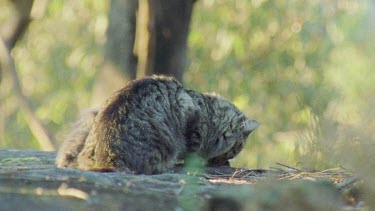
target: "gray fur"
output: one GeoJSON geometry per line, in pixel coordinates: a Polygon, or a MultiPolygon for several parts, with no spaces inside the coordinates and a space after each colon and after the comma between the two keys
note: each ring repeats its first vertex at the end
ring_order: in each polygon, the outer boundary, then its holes
{"type": "Polygon", "coordinates": [[[58,167],[70,167],[88,170],[119,170],[137,173],[151,174],[164,172],[171,168],[186,157],[190,153],[196,153],[206,160],[208,164],[213,166],[222,165],[228,165],[228,160],[237,155],[242,149],[248,136],[258,125],[257,121],[248,119],[233,104],[217,95],[209,94],[203,94],[183,88],[179,82],[172,78],[163,76],[154,76],[133,81],[120,90],[106,102],[104,106],[97,113],[93,113],[80,122],[63,144],[58,153],[57,160],[58,167]]]}

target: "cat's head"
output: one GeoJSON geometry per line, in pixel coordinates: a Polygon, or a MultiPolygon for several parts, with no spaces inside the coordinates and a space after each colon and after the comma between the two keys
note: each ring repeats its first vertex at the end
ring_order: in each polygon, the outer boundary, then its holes
{"type": "Polygon", "coordinates": [[[237,155],[243,148],[248,137],[259,125],[259,124],[256,120],[247,118],[236,106],[227,100],[215,94],[206,94],[205,96],[209,106],[208,111],[209,126],[208,131],[208,137],[206,149],[203,150],[208,153],[206,159],[211,159],[219,157],[223,159],[230,159],[237,155]]]}

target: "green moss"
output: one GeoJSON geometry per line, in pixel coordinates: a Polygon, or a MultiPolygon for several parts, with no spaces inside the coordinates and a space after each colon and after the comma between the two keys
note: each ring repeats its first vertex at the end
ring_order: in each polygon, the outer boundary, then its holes
{"type": "Polygon", "coordinates": [[[40,161],[40,159],[36,157],[25,157],[23,158],[6,158],[1,160],[0,163],[8,164],[13,163],[20,163],[31,162],[40,161]]]}

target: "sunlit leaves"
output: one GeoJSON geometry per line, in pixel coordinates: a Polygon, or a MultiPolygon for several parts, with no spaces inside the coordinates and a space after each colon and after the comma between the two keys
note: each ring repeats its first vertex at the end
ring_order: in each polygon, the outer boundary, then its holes
{"type": "MultiPolygon", "coordinates": [[[[375,21],[369,19],[371,12],[365,9],[369,6],[369,1],[298,1],[294,0],[280,1],[200,1],[195,7],[190,38],[190,68],[186,74],[185,81],[188,86],[198,87],[202,90],[215,91],[230,99],[248,115],[262,122],[261,128],[251,137],[245,150],[235,162],[251,165],[270,165],[278,159],[282,159],[289,156],[295,148],[280,146],[294,144],[296,139],[289,135],[274,135],[278,134],[295,134],[308,128],[311,120],[303,115],[308,110],[317,116],[324,116],[333,103],[345,98],[358,95],[361,89],[371,91],[367,84],[373,84],[375,80],[371,77],[361,86],[363,75],[354,73],[359,71],[367,75],[370,70],[368,62],[374,59],[358,51],[352,56],[342,46],[352,46],[349,48],[369,51],[358,38],[366,35],[359,32],[370,29],[363,25],[364,21],[373,26],[375,21]]],[[[337,104],[339,110],[349,106],[353,108],[354,104],[347,101],[345,104],[337,104]]],[[[368,35],[366,44],[372,45],[368,35]]]]}
{"type": "MultiPolygon", "coordinates": [[[[49,1],[44,16],[32,21],[25,35],[14,50],[13,54],[21,80],[24,92],[32,100],[37,115],[50,130],[61,140],[60,134],[70,127],[70,123],[76,119],[79,111],[90,106],[93,79],[102,61],[102,46],[105,40],[105,31],[107,23],[107,1],[75,1],[49,1]]],[[[30,142],[32,138],[27,125],[21,118],[15,119],[19,115],[18,110],[14,109],[10,111],[2,121],[7,121],[6,128],[0,131],[7,131],[0,141],[0,146],[23,148],[38,147],[34,142],[30,142]],[[17,141],[24,142],[30,141],[26,144],[18,144],[17,141]]],[[[12,91],[4,89],[0,91],[0,96],[7,94],[12,91]]],[[[2,102],[14,101],[10,97],[6,97],[2,102]]],[[[2,12],[0,20],[7,21],[2,12]]]]}

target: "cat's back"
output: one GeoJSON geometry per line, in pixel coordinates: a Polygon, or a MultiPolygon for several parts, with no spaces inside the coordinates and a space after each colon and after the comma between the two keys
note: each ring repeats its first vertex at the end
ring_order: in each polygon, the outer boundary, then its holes
{"type": "Polygon", "coordinates": [[[146,116],[153,117],[153,112],[159,113],[163,110],[160,108],[170,108],[176,105],[170,105],[176,103],[176,97],[182,88],[181,84],[173,78],[164,76],[154,76],[132,81],[114,94],[105,104],[100,110],[98,114],[96,123],[117,123],[116,120],[123,122],[129,119],[133,121],[132,116],[145,114],[146,116]]]}
{"type": "Polygon", "coordinates": [[[147,172],[155,170],[144,170],[150,168],[147,159],[158,160],[161,158],[171,157],[162,162],[164,167],[154,167],[165,169],[164,165],[170,166],[174,162],[178,155],[185,148],[183,133],[185,125],[181,118],[181,105],[186,106],[186,96],[183,87],[175,79],[163,76],[154,76],[148,78],[132,81],[113,95],[99,111],[82,152],[78,158],[79,168],[87,169],[121,167],[127,167],[138,172],[147,172]]]}

